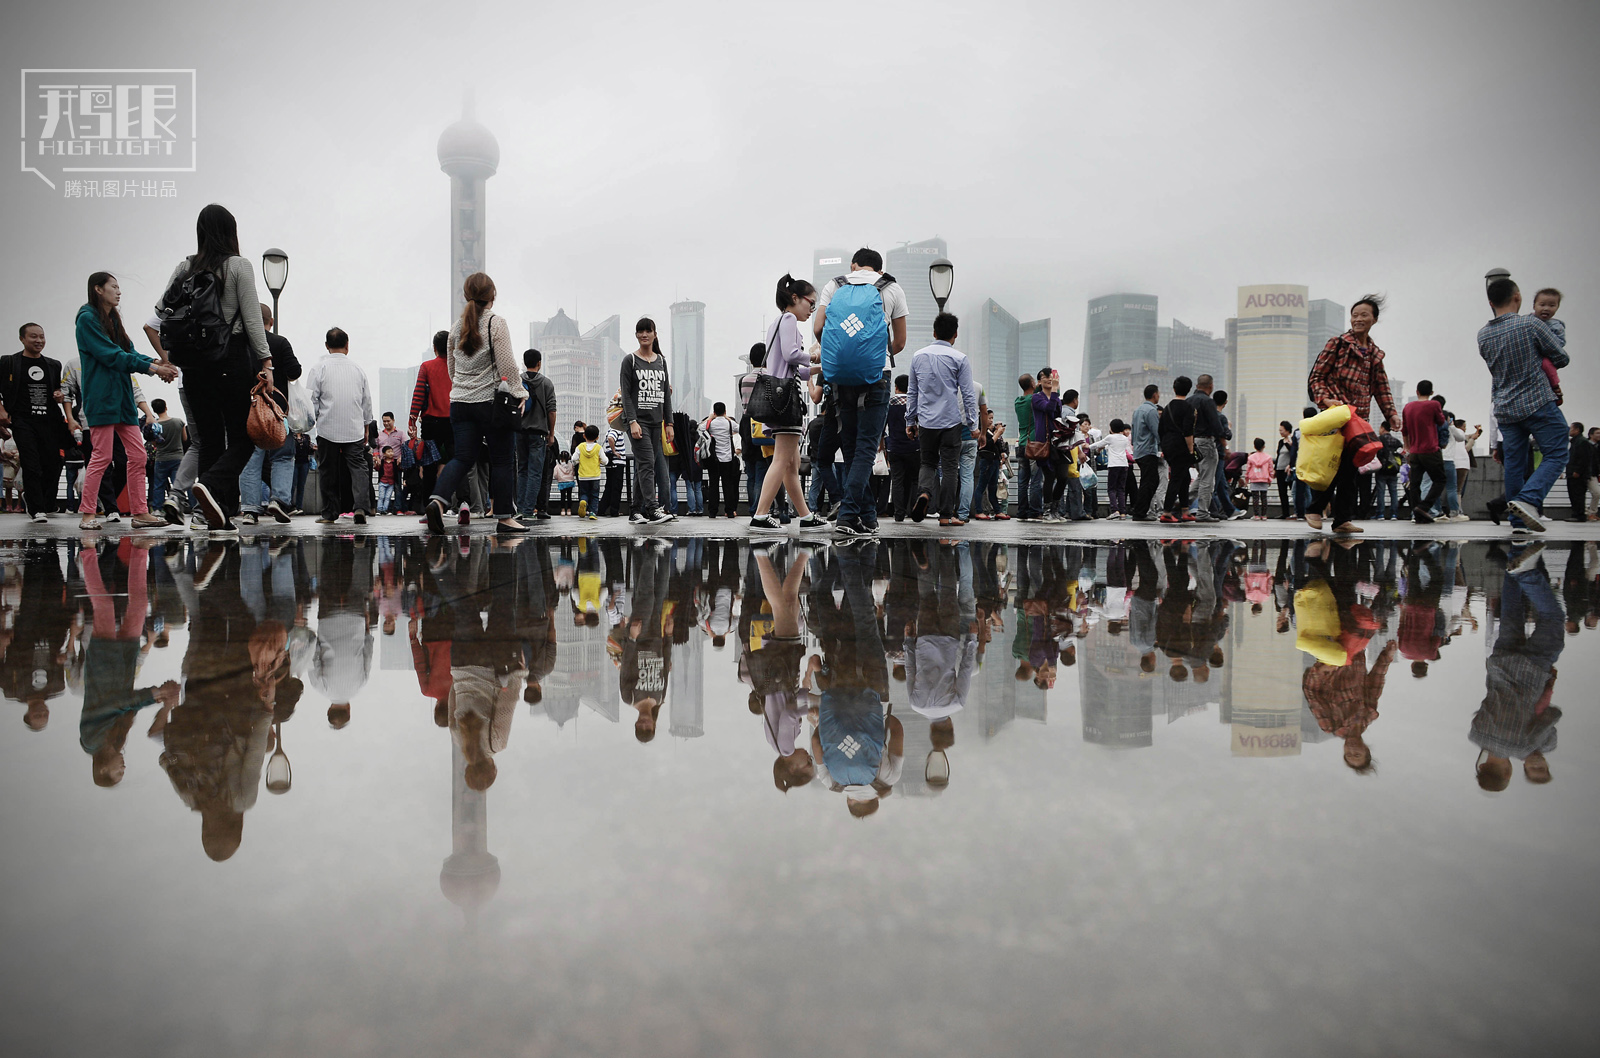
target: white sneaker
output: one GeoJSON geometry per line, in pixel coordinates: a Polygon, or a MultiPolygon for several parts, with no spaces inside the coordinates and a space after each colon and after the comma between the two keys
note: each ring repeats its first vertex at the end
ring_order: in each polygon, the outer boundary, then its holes
{"type": "Polygon", "coordinates": [[[36,512],[30,519],[32,523],[39,524],[48,524],[48,517],[42,512],[36,512]]]}
{"type": "Polygon", "coordinates": [[[1462,522],[1471,521],[1472,518],[1463,512],[1458,512],[1452,516],[1451,520],[1457,522],[1462,522]]]}

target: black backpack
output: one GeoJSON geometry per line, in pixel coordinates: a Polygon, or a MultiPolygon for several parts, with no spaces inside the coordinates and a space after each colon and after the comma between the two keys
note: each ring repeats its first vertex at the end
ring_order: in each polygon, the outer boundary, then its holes
{"type": "Polygon", "coordinates": [[[221,308],[224,282],[221,276],[209,270],[201,269],[179,277],[169,287],[163,296],[158,313],[163,317],[160,329],[161,342],[174,363],[181,368],[218,363],[224,358],[234,321],[223,318],[221,308]]]}

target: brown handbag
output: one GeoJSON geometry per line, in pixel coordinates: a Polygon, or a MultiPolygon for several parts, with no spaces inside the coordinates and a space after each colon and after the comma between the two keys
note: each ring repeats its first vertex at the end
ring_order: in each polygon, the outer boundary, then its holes
{"type": "Polygon", "coordinates": [[[1024,456],[1031,460],[1039,460],[1048,459],[1050,455],[1050,447],[1047,441],[1028,441],[1024,447],[1024,456]]]}
{"type": "Polygon", "coordinates": [[[287,433],[284,413],[272,396],[272,386],[265,376],[259,378],[251,393],[251,403],[247,420],[247,431],[250,438],[257,447],[268,450],[274,450],[282,447],[286,441],[287,433]]]}

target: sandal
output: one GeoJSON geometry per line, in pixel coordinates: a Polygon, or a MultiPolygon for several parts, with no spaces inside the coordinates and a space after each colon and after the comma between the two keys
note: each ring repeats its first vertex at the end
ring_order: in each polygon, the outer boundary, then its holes
{"type": "Polygon", "coordinates": [[[96,518],[93,517],[80,520],[79,527],[79,531],[99,531],[104,528],[103,523],[96,518]]]}

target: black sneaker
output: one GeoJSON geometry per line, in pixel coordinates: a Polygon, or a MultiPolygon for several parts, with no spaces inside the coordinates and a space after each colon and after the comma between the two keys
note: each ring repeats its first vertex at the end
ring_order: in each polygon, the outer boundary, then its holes
{"type": "Polygon", "coordinates": [[[1486,505],[1491,518],[1496,525],[1500,525],[1506,513],[1507,503],[1503,497],[1494,497],[1487,501],[1486,505]]]}
{"type": "Polygon", "coordinates": [[[645,516],[644,520],[646,524],[663,524],[667,522],[672,521],[674,516],[668,513],[664,510],[659,509],[649,515],[645,516]]]}
{"type": "Polygon", "coordinates": [[[181,526],[184,520],[184,515],[176,499],[168,497],[163,504],[161,513],[170,525],[181,526]]]}
{"type": "Polygon", "coordinates": [[[425,513],[428,526],[431,533],[436,534],[441,534],[445,533],[444,519],[445,509],[443,505],[436,500],[431,500],[427,503],[425,513]]]}
{"type": "Polygon", "coordinates": [[[1414,510],[1412,519],[1415,524],[1432,524],[1435,520],[1433,516],[1427,512],[1422,510],[1414,510]]]}
{"type": "Polygon", "coordinates": [[[364,511],[356,511],[353,515],[353,522],[357,525],[365,525],[367,522],[367,517],[364,511]]]}
{"type": "Polygon", "coordinates": [[[834,531],[836,536],[847,539],[862,538],[867,538],[871,536],[871,532],[858,520],[846,521],[842,520],[836,524],[834,531]]]}
{"type": "Polygon", "coordinates": [[[767,533],[784,533],[784,528],[776,517],[770,515],[752,518],[749,524],[750,532],[767,533]]]}
{"type": "Polygon", "coordinates": [[[815,513],[799,521],[798,528],[802,531],[809,531],[824,530],[828,528],[830,524],[826,519],[819,517],[815,513]]]}
{"type": "Polygon", "coordinates": [[[229,519],[206,486],[202,484],[196,484],[194,488],[198,508],[207,523],[209,530],[216,531],[236,530],[229,519]]]}

